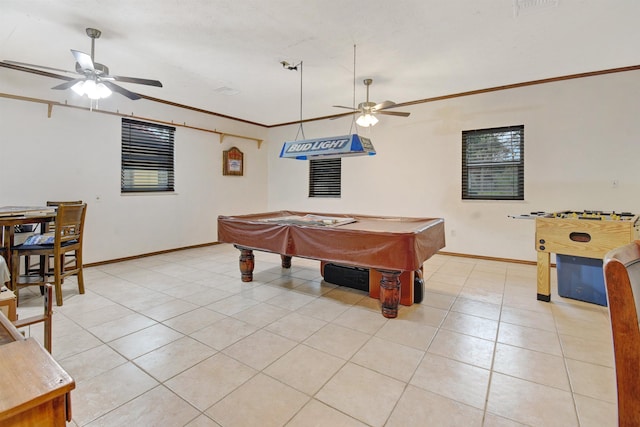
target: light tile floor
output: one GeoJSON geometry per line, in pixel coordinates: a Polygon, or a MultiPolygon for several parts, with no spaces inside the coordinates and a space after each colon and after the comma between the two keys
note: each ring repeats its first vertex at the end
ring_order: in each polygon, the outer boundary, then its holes
{"type": "MultiPolygon", "coordinates": [[[[86,295],[79,295],[73,279],[64,283],[64,306],[55,308],[53,355],[78,383],[72,394],[73,426],[489,426],[616,426],[616,388],[607,308],[559,297],[554,287],[551,304],[536,301],[536,266],[438,255],[425,263],[426,293],[423,303],[401,308],[397,319],[384,319],[377,301],[358,291],[322,282],[317,261],[294,258],[291,270],[282,270],[278,255],[257,252],[254,282],[244,284],[240,279],[237,250],[229,245],[214,245],[85,269],[86,295]]],[[[42,309],[39,292],[22,290],[19,315],[26,316],[42,309]]],[[[40,325],[25,332],[41,339],[40,325]]]]}

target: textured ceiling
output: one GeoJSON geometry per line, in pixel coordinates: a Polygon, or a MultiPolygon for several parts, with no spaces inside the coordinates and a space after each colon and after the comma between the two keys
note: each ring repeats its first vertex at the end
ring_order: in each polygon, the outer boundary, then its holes
{"type": "MultiPolygon", "coordinates": [[[[96,61],[108,66],[112,74],[157,79],[165,85],[161,88],[122,83],[128,89],[138,93],[266,125],[298,121],[302,96],[302,118],[320,117],[345,112],[331,105],[353,105],[354,43],[357,47],[356,76],[356,104],[365,100],[364,77],[372,77],[371,100],[379,103],[387,99],[400,103],[449,94],[533,80],[640,64],[638,44],[640,40],[640,0],[376,0],[360,1],[338,0],[62,0],[0,0],[0,58],[70,70],[75,64],[69,48],[90,53],[90,40],[85,33],[86,26],[101,29],[102,37],[96,41],[96,61]],[[296,72],[283,68],[280,62],[304,63],[296,72]]],[[[60,80],[0,67],[0,90],[21,88],[21,92],[47,99],[80,102],[71,91],[50,91],[60,80]]],[[[114,94],[123,105],[133,102],[114,94]]]]}

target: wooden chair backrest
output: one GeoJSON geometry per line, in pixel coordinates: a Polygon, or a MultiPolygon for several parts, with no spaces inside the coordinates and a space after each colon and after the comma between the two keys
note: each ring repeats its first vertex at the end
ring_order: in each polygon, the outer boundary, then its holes
{"type": "Polygon", "coordinates": [[[47,201],[46,204],[48,206],[52,206],[56,207],[62,204],[82,204],[82,200],[78,200],[76,201],[47,201]]]}
{"type": "Polygon", "coordinates": [[[55,241],[54,245],[58,246],[63,243],[74,240],[76,240],[81,243],[82,241],[84,222],[86,211],[86,204],[60,204],[57,209],[57,213],[55,223],[55,241]]]}
{"type": "Polygon", "coordinates": [[[640,426],[640,327],[639,323],[640,295],[640,240],[613,250],[606,254],[604,261],[604,274],[612,331],[614,350],[618,397],[618,412],[619,426],[640,426]]]}
{"type": "MultiPolygon", "coordinates": [[[[48,201],[46,202],[46,206],[57,207],[63,204],[83,204],[82,200],[78,200],[74,201],[48,201]]],[[[52,221],[44,224],[44,227],[43,232],[49,232],[49,231],[54,229],[55,227],[55,221],[52,221]]]]}

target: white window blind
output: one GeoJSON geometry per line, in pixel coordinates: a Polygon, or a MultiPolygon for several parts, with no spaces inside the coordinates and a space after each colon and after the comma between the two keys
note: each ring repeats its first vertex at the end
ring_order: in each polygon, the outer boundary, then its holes
{"type": "Polygon", "coordinates": [[[524,125],[497,128],[466,131],[462,131],[462,199],[497,200],[524,200],[524,125]]]}
{"type": "Polygon", "coordinates": [[[309,197],[314,197],[341,198],[341,158],[333,158],[331,159],[313,159],[309,161],[309,197]]]}
{"type": "Polygon", "coordinates": [[[121,193],[134,192],[174,192],[174,139],[175,127],[147,123],[124,118],[122,118],[122,156],[121,193]]]}

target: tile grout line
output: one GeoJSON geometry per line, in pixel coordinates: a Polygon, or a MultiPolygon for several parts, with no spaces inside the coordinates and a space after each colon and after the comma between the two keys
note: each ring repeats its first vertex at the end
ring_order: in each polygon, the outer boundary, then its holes
{"type": "Polygon", "coordinates": [[[502,313],[502,309],[504,306],[504,295],[506,288],[506,279],[507,275],[505,271],[505,276],[503,284],[503,289],[501,301],[499,315],[497,321],[496,335],[494,339],[492,356],[491,363],[489,371],[489,376],[486,391],[485,399],[484,403],[482,421],[482,425],[484,425],[486,421],[488,405],[491,390],[491,386],[494,372],[494,368],[496,353],[500,330],[501,325],[502,313]]]}

